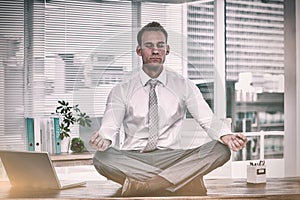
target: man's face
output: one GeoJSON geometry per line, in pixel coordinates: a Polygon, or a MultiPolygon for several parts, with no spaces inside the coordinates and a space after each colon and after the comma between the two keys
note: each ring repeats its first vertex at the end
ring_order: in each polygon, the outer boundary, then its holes
{"type": "Polygon", "coordinates": [[[151,68],[155,68],[162,67],[165,60],[166,56],[169,52],[169,47],[166,42],[166,39],[164,35],[161,31],[145,31],[142,36],[141,41],[141,46],[138,46],[136,50],[137,54],[142,57],[143,63],[143,65],[151,68]]]}

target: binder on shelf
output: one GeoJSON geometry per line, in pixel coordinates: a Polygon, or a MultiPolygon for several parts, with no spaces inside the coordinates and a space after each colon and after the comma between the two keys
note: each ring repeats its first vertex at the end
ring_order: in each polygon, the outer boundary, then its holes
{"type": "Polygon", "coordinates": [[[54,136],[54,141],[55,153],[57,154],[61,153],[61,141],[59,135],[60,137],[60,128],[59,119],[58,117],[54,117],[53,120],[54,136]]]}
{"type": "Polygon", "coordinates": [[[31,151],[35,151],[34,138],[34,119],[32,118],[25,118],[25,122],[27,135],[27,150],[31,151]]]}
{"type": "Polygon", "coordinates": [[[51,154],[57,154],[61,153],[61,142],[59,136],[60,130],[59,121],[59,117],[55,117],[51,116],[52,117],[43,118],[41,121],[41,139],[42,143],[41,147],[42,151],[46,151],[50,153],[51,154]]]}
{"type": "Polygon", "coordinates": [[[41,128],[42,132],[41,136],[42,142],[42,151],[45,151],[50,153],[51,154],[53,153],[52,148],[52,143],[50,127],[50,120],[48,118],[45,118],[41,119],[41,128]]]}
{"type": "Polygon", "coordinates": [[[34,119],[34,149],[35,151],[39,151],[43,150],[41,148],[41,123],[40,118],[36,117],[34,119]]]}

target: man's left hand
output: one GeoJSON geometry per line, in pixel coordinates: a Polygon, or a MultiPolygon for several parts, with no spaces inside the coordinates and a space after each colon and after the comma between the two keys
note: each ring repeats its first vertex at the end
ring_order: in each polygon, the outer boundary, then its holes
{"type": "Polygon", "coordinates": [[[247,138],[243,134],[239,133],[235,134],[230,134],[222,136],[221,139],[224,143],[228,145],[230,149],[234,151],[238,151],[245,147],[247,142],[247,138]]]}

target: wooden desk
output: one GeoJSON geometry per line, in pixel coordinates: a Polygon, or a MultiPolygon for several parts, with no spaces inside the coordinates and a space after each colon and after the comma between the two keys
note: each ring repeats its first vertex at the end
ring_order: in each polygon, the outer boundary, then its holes
{"type": "Polygon", "coordinates": [[[61,190],[16,190],[11,187],[9,182],[5,181],[0,181],[0,199],[15,199],[26,198],[45,199],[43,198],[52,199],[77,199],[75,198],[82,199],[101,199],[111,197],[118,196],[118,192],[121,187],[119,184],[114,183],[110,181],[89,181],[86,185],[67,189],[61,190]]]}
{"type": "Polygon", "coordinates": [[[93,155],[91,153],[87,152],[82,152],[84,153],[67,153],[55,154],[50,156],[53,164],[53,166],[57,167],[66,166],[86,165],[91,165],[93,164],[92,159],[93,155]]]}
{"type": "MultiPolygon", "coordinates": [[[[255,199],[266,200],[300,200],[300,177],[296,178],[290,178],[268,179],[266,184],[247,184],[245,179],[212,179],[204,180],[208,190],[208,196],[200,197],[190,197],[186,196],[180,197],[171,196],[165,197],[150,197],[130,198],[133,199],[138,199],[142,200],[151,199],[163,200],[161,199],[176,200],[185,200],[208,199],[218,200],[221,199],[244,199],[251,200],[255,199]]],[[[109,181],[88,181],[86,185],[84,186],[58,191],[53,190],[41,191],[18,191],[11,189],[9,182],[0,181],[0,199],[21,199],[28,198],[45,199],[43,198],[52,199],[130,199],[128,198],[120,198],[120,190],[121,186],[119,184],[109,181]]]]}

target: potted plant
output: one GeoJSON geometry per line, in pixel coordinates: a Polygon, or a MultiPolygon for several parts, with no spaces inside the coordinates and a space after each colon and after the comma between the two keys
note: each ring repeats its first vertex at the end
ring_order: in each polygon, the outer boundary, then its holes
{"type": "Polygon", "coordinates": [[[71,142],[71,149],[70,147],[71,151],[72,151],[76,153],[79,153],[84,151],[85,149],[84,142],[81,138],[77,137],[76,137],[72,139],[71,142]]]}
{"type": "Polygon", "coordinates": [[[81,126],[91,126],[91,122],[90,117],[79,109],[79,105],[70,105],[70,103],[66,101],[62,100],[58,101],[59,104],[60,105],[56,107],[56,114],[61,117],[60,124],[60,132],[59,136],[62,142],[61,141],[62,152],[68,152],[69,146],[70,134],[71,130],[71,126],[77,123],[81,126]],[[67,144],[67,151],[63,151],[63,146],[62,144],[65,139],[66,138],[68,139],[67,144]]]}

